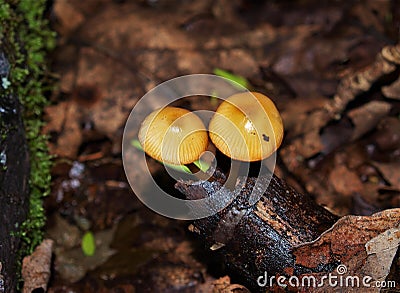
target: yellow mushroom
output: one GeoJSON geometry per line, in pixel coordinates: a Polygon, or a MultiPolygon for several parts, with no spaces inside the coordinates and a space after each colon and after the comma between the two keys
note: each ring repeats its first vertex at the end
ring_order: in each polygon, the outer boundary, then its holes
{"type": "Polygon", "coordinates": [[[189,164],[197,160],[206,149],[208,145],[208,137],[206,129],[200,118],[195,114],[185,109],[174,107],[164,107],[149,114],[142,123],[139,131],[138,138],[145,152],[151,157],[162,162],[175,165],[182,165],[189,164]]]}
{"type": "Polygon", "coordinates": [[[272,155],[282,143],[283,135],[283,124],[279,112],[272,101],[264,95],[256,92],[246,92],[233,95],[223,101],[214,114],[209,125],[209,136],[216,147],[224,154],[232,159],[232,164],[226,184],[226,187],[233,190],[242,167],[248,167],[249,162],[260,161],[272,155]]]}
{"type": "Polygon", "coordinates": [[[217,148],[225,155],[235,160],[250,162],[262,160],[270,156],[281,144],[283,137],[283,125],[281,117],[275,105],[269,98],[262,94],[254,92],[246,92],[233,95],[228,98],[219,106],[209,124],[209,134],[212,141],[217,148]]]}

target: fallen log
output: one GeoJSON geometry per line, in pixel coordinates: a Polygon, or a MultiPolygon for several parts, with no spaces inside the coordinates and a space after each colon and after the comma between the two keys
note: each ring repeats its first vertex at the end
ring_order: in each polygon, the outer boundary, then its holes
{"type": "MultiPolygon", "coordinates": [[[[324,284],[322,276],[337,271],[339,265],[344,263],[355,274],[367,275],[370,271],[366,271],[368,257],[365,246],[368,241],[392,227],[400,226],[400,213],[395,210],[381,217],[339,218],[315,203],[311,197],[297,192],[274,174],[263,174],[258,179],[261,185],[270,183],[256,204],[250,204],[248,196],[255,186],[257,178],[240,177],[236,186],[241,186],[232,192],[223,186],[226,177],[220,172],[216,172],[210,180],[198,183],[178,181],[175,186],[190,200],[207,197],[217,193],[222,196],[234,192],[236,198],[224,209],[212,216],[194,221],[190,226],[190,230],[199,234],[204,240],[207,246],[221,257],[228,270],[227,272],[238,282],[242,283],[255,292],[264,292],[268,289],[277,288],[276,281],[279,277],[286,276],[286,281],[292,276],[307,276],[314,279],[315,287],[321,282],[321,288],[329,289],[329,284],[324,284]],[[374,226],[374,231],[367,231],[370,226],[374,226]],[[369,223],[379,223],[377,227],[369,223]],[[244,179],[246,184],[242,189],[244,179]],[[333,233],[326,232],[333,229],[333,233]],[[335,239],[335,235],[341,239],[335,239]],[[340,249],[335,250],[338,245],[340,249]],[[360,271],[360,267],[365,269],[360,271]]],[[[300,290],[294,286],[292,290],[300,290]]],[[[256,187],[253,191],[258,192],[256,187]]],[[[390,267],[390,263],[385,265],[390,267]]]]}

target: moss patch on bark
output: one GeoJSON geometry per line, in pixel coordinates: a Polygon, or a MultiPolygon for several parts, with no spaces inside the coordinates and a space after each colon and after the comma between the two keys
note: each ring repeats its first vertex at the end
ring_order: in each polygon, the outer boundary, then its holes
{"type": "MultiPolygon", "coordinates": [[[[10,93],[18,96],[23,107],[23,117],[27,141],[29,146],[30,164],[31,169],[29,182],[30,190],[30,207],[27,220],[19,228],[18,236],[22,239],[21,257],[31,253],[36,246],[42,241],[45,218],[42,202],[44,196],[48,195],[50,188],[50,175],[51,159],[46,144],[47,138],[39,133],[43,124],[42,117],[43,108],[48,103],[44,93],[50,89],[47,81],[46,68],[47,63],[46,54],[55,46],[55,34],[51,30],[45,15],[47,0],[0,0],[0,47],[5,54],[9,62],[9,72],[1,77],[0,84],[0,99],[6,98],[10,93]]],[[[3,132],[1,136],[7,136],[3,132]]]]}

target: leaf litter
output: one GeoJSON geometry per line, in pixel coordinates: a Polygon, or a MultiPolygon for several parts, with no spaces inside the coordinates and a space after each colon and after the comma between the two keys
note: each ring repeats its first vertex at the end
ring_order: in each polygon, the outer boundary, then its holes
{"type": "MultiPolygon", "coordinates": [[[[398,223],[382,225],[378,232],[363,234],[363,229],[388,218],[385,213],[367,217],[378,211],[400,206],[399,70],[400,58],[397,32],[399,24],[400,5],[393,1],[338,1],[325,3],[320,1],[180,1],[176,0],[140,1],[97,1],[55,0],[51,9],[51,19],[59,35],[59,46],[52,58],[53,70],[59,78],[59,88],[52,93],[52,104],[45,109],[47,124],[42,131],[50,136],[50,150],[56,157],[53,169],[53,190],[45,205],[49,218],[67,222],[61,225],[49,220],[47,234],[53,237],[57,264],[48,292],[65,292],[69,290],[92,292],[108,292],[112,289],[127,292],[142,290],[159,291],[161,287],[170,292],[192,292],[201,288],[206,292],[232,292],[241,286],[230,284],[230,280],[208,270],[212,265],[193,256],[195,243],[186,229],[188,224],[163,218],[148,211],[133,195],[125,179],[120,158],[123,127],[131,109],[145,92],[165,80],[190,73],[211,73],[217,68],[245,78],[253,88],[271,96],[281,111],[285,126],[285,139],[278,155],[277,173],[303,192],[311,193],[317,202],[339,215],[355,214],[363,217],[349,216],[340,221],[349,225],[342,239],[356,250],[334,252],[348,256],[349,267],[367,259],[365,245],[377,237],[384,247],[389,240],[386,236],[398,223]],[[95,264],[86,261],[80,247],[81,238],[90,227],[97,239],[101,231],[109,231],[103,248],[105,252],[95,264]],[[60,240],[53,228],[61,229],[72,225],[72,239],[60,240]],[[70,172],[77,163],[84,165],[83,176],[71,178],[70,172]],[[70,278],[70,271],[62,269],[63,265],[79,267],[79,274],[70,278]],[[352,233],[358,237],[348,237],[352,233]]],[[[168,187],[174,184],[163,177],[163,170],[159,164],[150,160],[148,168],[168,187]]],[[[182,103],[193,109],[217,106],[202,100],[191,99],[182,103]]],[[[384,274],[392,276],[387,269],[395,262],[387,256],[384,274]]],[[[335,238],[329,238],[334,247],[345,247],[335,238]]],[[[343,226],[339,223],[322,238],[343,226]]],[[[398,210],[391,210],[392,216],[398,217],[398,210]]],[[[372,268],[372,260],[364,268],[372,268]]]]}

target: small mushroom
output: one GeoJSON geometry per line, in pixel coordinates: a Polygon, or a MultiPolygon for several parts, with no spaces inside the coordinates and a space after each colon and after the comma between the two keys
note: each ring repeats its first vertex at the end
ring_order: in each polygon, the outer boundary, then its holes
{"type": "MultiPolygon", "coordinates": [[[[220,104],[210,122],[209,127],[209,136],[216,147],[225,155],[233,159],[231,173],[234,178],[230,176],[235,182],[240,164],[236,161],[247,162],[260,161],[272,155],[277,149],[281,145],[283,137],[283,124],[279,112],[271,99],[262,94],[254,92],[245,92],[232,95],[220,104]]],[[[226,186],[232,187],[232,182],[226,186]]]]}
{"type": "Polygon", "coordinates": [[[185,109],[169,106],[154,111],[148,115],[142,123],[139,131],[138,138],[145,152],[151,157],[162,162],[174,165],[182,165],[189,164],[197,160],[206,149],[208,145],[208,137],[206,129],[201,119],[195,114],[185,109]]]}
{"type": "Polygon", "coordinates": [[[219,106],[209,125],[210,137],[215,146],[224,154],[236,160],[253,162],[267,158],[280,146],[283,138],[283,125],[281,117],[273,102],[269,98],[262,94],[253,92],[245,92],[236,94],[228,98],[219,106]]]}

